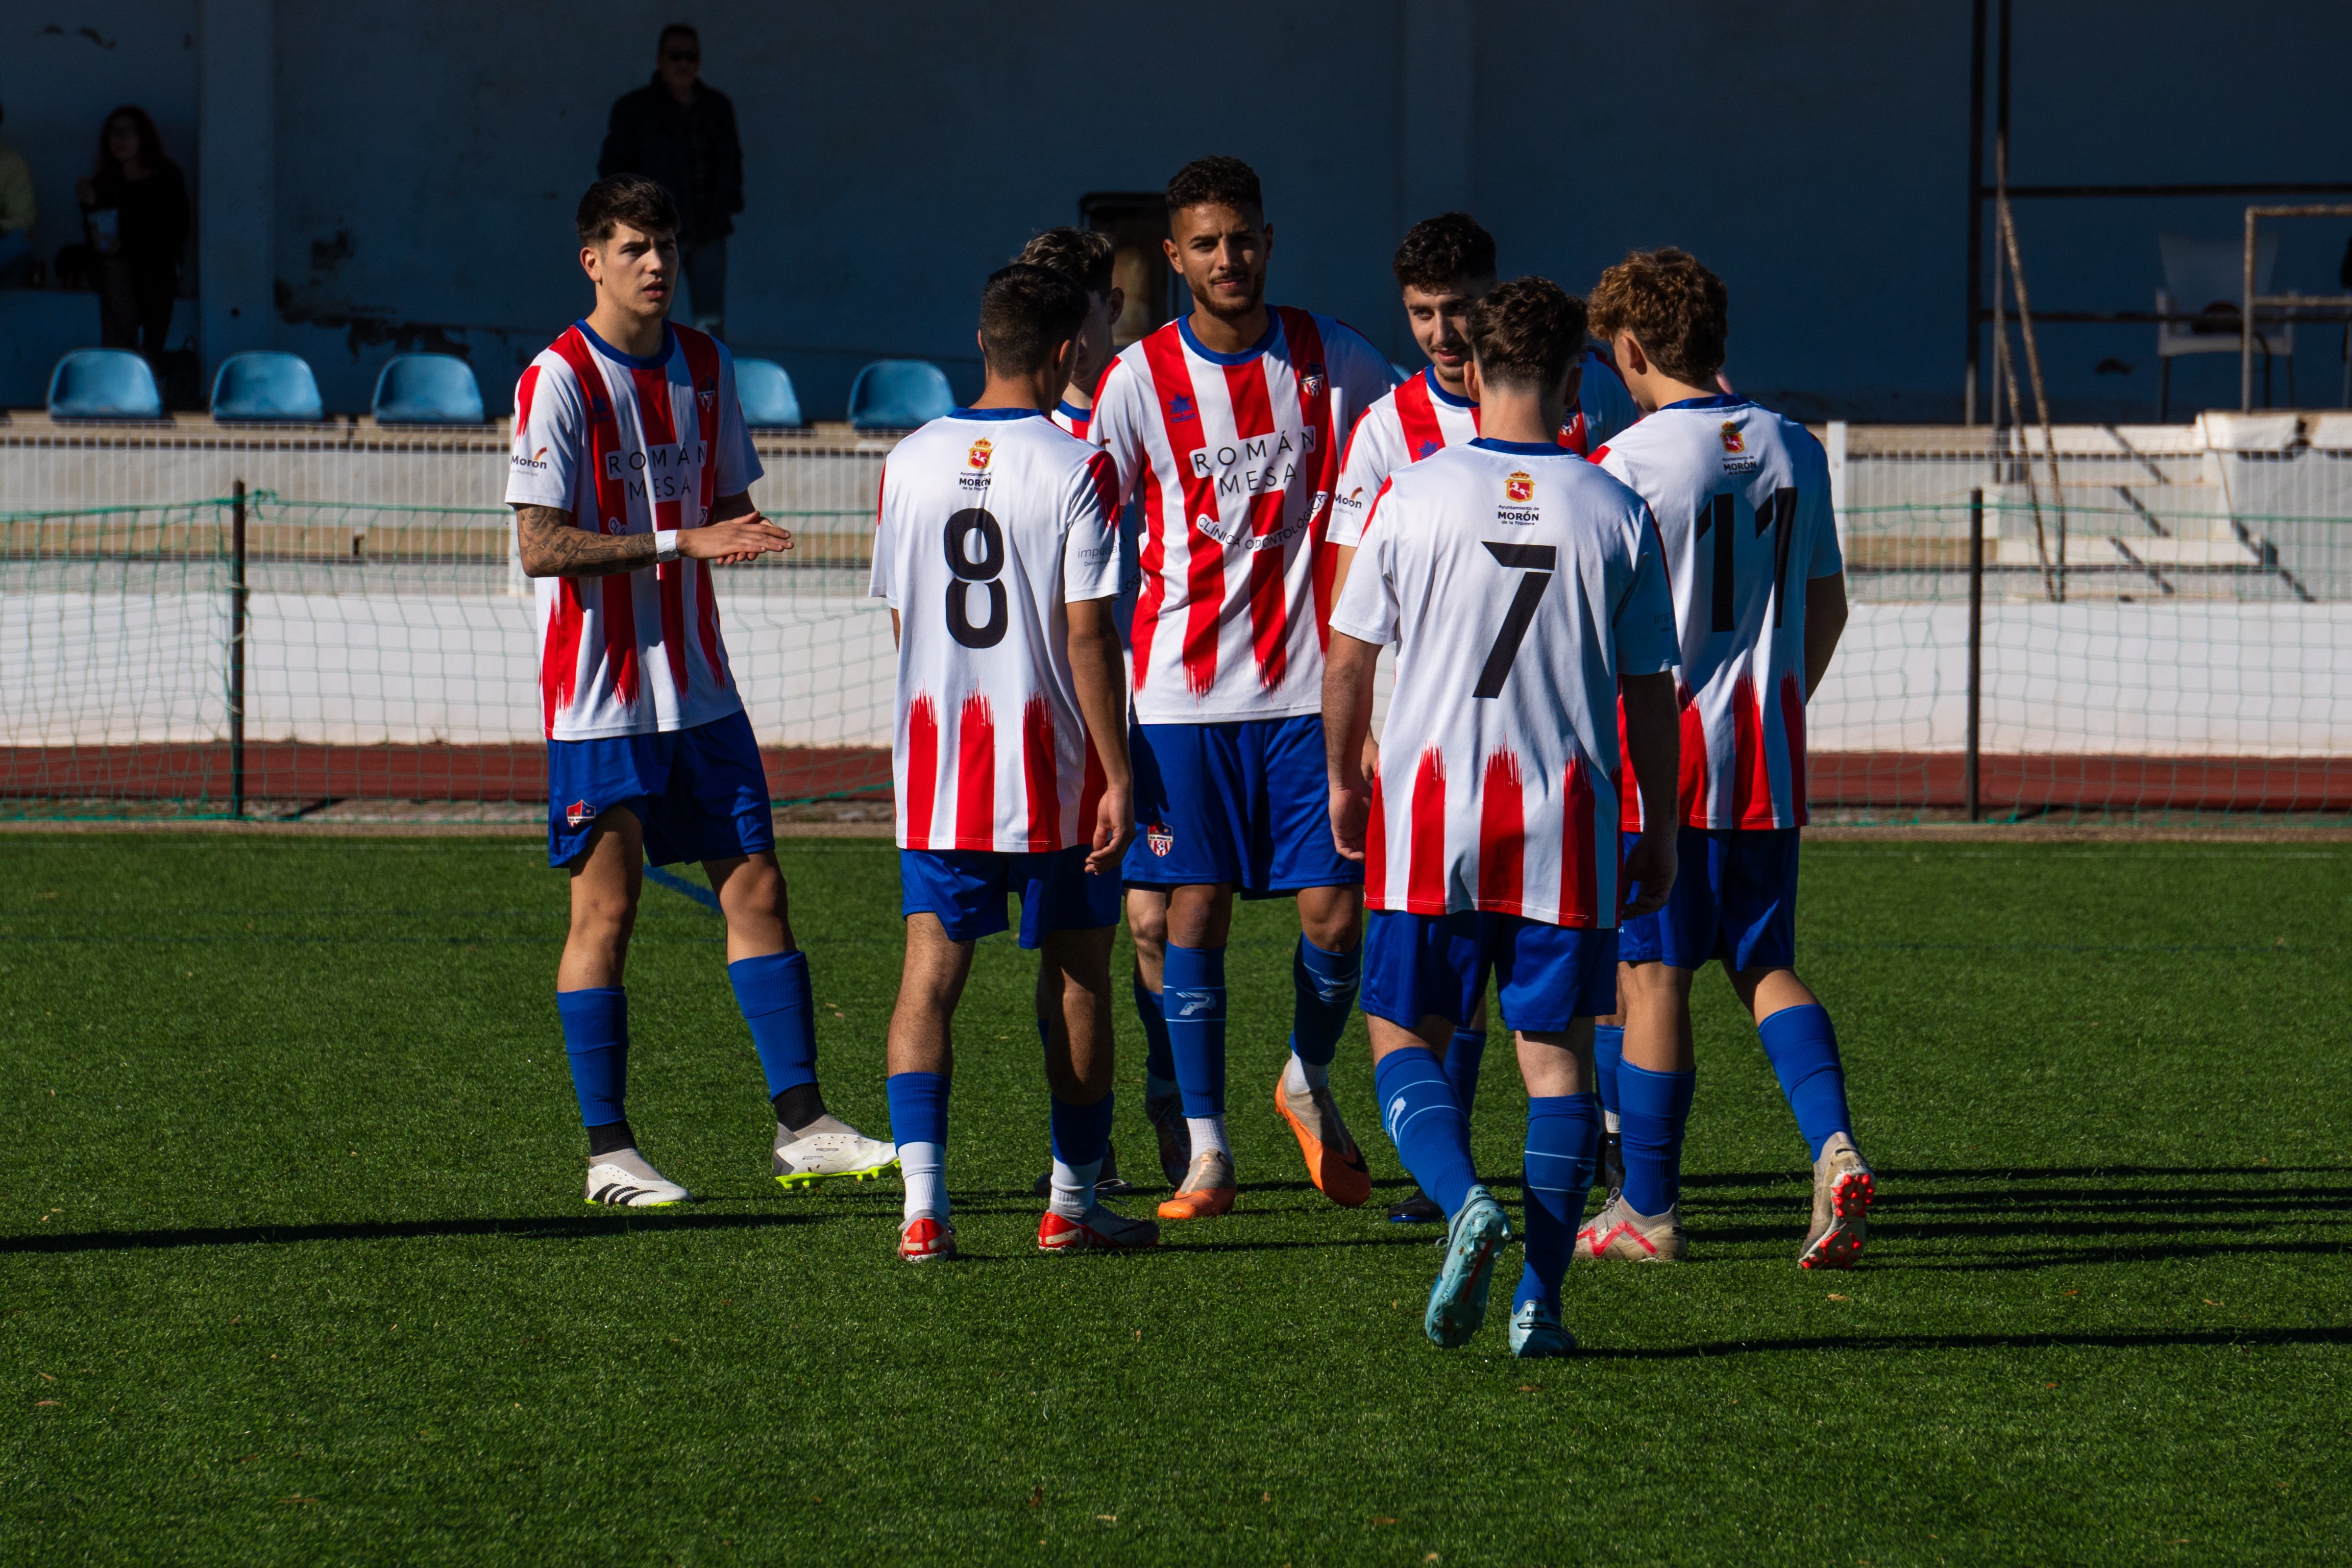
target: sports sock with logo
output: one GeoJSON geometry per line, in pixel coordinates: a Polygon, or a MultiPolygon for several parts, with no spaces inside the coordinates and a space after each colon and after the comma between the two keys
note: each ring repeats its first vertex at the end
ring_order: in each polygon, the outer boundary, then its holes
{"type": "Polygon", "coordinates": [[[1601,1109],[1595,1094],[1529,1098],[1525,1157],[1526,1208],[1526,1266],[1513,1300],[1514,1310],[1529,1300],[1538,1300],[1558,1314],[1561,1282],[1573,1255],[1575,1236],[1595,1173],[1601,1137],[1601,1109]]]}
{"type": "Polygon", "coordinates": [[[1360,982],[1360,952],[1336,952],[1325,950],[1300,936],[1294,960],[1294,1023],[1289,1044],[1301,1078],[1308,1088],[1325,1087],[1341,1034],[1354,1007],[1360,982]]]}
{"type": "Polygon", "coordinates": [[[1444,1061],[1444,1069],[1454,1090],[1457,1101],[1465,1118],[1472,1113],[1484,1054],[1487,1044],[1486,1030],[1464,1027],[1455,1029],[1451,1036],[1444,1061]]]}
{"type": "Polygon", "coordinates": [[[1136,1011],[1146,1038],[1147,1091],[1153,1095],[1178,1093],[1174,1063],[1165,1017],[1161,994],[1149,988],[1139,968],[1131,977],[1136,1011]]]}
{"type": "Polygon", "coordinates": [[[1476,1179],[1468,1142],[1468,1125],[1443,1068],[1433,1051],[1420,1045],[1391,1051],[1375,1065],[1375,1082],[1384,1126],[1404,1165],[1424,1193],[1443,1207],[1450,1220],[1457,1214],[1476,1179]]]}
{"type": "Polygon", "coordinates": [[[950,1078],[945,1074],[906,1072],[887,1076],[886,1089],[894,1140],[897,1144],[905,1193],[902,1216],[909,1220],[923,1214],[944,1219],[950,1212],[944,1180],[944,1150],[950,1078]]]}
{"type": "Polygon", "coordinates": [[[1161,999],[1175,1073],[1188,1119],[1221,1118],[1225,1109],[1226,1045],[1225,951],[1223,947],[1194,949],[1171,944],[1166,948],[1161,999]]]}
{"type": "Polygon", "coordinates": [[[1622,1131],[1617,1074],[1622,1059],[1624,1029],[1622,1026],[1597,1026],[1594,1030],[1593,1052],[1598,1099],[1602,1110],[1606,1131],[1613,1132],[1622,1131]]]}
{"type": "Polygon", "coordinates": [[[1621,1065],[1616,1075],[1621,1104],[1622,1153],[1625,1173],[1622,1197],[1625,1204],[1644,1216],[1663,1215],[1679,1198],[1681,1155],[1695,1089],[1696,1071],[1657,1072],[1627,1062],[1621,1065]]]}
{"type": "Polygon", "coordinates": [[[737,960],[728,965],[729,976],[763,1069],[772,1103],[779,1124],[794,1131],[826,1113],[816,1085],[813,991],[804,954],[795,951],[737,960]]]}
{"type": "Polygon", "coordinates": [[[1109,1142],[1113,1115],[1114,1096],[1108,1094],[1093,1104],[1074,1105],[1054,1097],[1050,1109],[1050,1124],[1054,1153],[1050,1205],[1052,1212],[1072,1219],[1082,1218],[1094,1203],[1095,1186],[1109,1142]]]}
{"type": "Polygon", "coordinates": [[[624,1121],[628,1038],[626,997],[623,986],[585,988],[556,993],[556,1003],[584,1128],[602,1128],[624,1121]]]}
{"type": "Polygon", "coordinates": [[[1817,1004],[1788,1008],[1767,1016],[1758,1026],[1759,1037],[1814,1160],[1819,1160],[1822,1147],[1832,1134],[1852,1131],[1842,1064],[1832,1025],[1826,1009],[1817,1004]]]}

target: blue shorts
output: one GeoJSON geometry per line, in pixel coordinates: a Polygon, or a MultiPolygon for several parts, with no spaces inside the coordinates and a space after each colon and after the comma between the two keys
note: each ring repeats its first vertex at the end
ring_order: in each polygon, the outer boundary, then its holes
{"type": "Polygon", "coordinates": [[[1061,931],[1102,929],[1117,924],[1121,902],[1121,885],[1114,877],[1086,872],[1087,846],[1045,853],[901,850],[902,916],[929,912],[938,917],[951,941],[972,941],[1010,929],[1006,902],[1007,892],[1018,892],[1023,904],[1018,944],[1026,950],[1038,947],[1043,937],[1061,931]]]}
{"type": "Polygon", "coordinates": [[[1283,719],[1195,724],[1138,724],[1130,731],[1138,832],[1121,868],[1127,884],[1161,887],[1229,883],[1248,898],[1286,895],[1306,888],[1360,884],[1362,868],[1338,854],[1331,833],[1323,724],[1318,714],[1283,719]]]}
{"type": "Polygon", "coordinates": [[[740,712],[687,730],[583,741],[549,742],[549,855],[551,866],[564,867],[585,852],[595,820],[603,813],[625,805],[641,820],[646,858],[655,866],[735,858],[772,849],[774,842],[770,797],[761,759],[747,716],[740,712]]]}
{"type": "Polygon", "coordinates": [[[1498,979],[1502,1016],[1508,1027],[1526,1032],[1564,1032],[1572,1019],[1615,1013],[1618,931],[1559,927],[1513,915],[1471,911],[1437,916],[1373,910],[1368,917],[1361,1003],[1364,1011],[1411,1030],[1432,1014],[1463,1026],[1474,1016],[1491,973],[1498,979]]]}
{"type": "MultiPolygon", "coordinates": [[[[1800,829],[1703,829],[1683,826],[1677,836],[1678,875],[1667,902],[1659,911],[1622,922],[1620,955],[1624,963],[1660,962],[1677,968],[1695,971],[1715,958],[1734,971],[1793,965],[1800,829]]],[[[1628,852],[1638,836],[1627,832],[1622,842],[1628,852]]]]}

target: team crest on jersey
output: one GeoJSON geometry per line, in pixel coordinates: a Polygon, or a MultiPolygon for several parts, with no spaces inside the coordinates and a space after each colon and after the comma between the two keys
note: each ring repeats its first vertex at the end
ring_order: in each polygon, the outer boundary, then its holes
{"type": "Polygon", "coordinates": [[[1181,422],[1197,419],[1197,411],[1194,400],[1192,396],[1179,394],[1171,399],[1170,418],[1171,422],[1181,422]]]}
{"type": "Polygon", "coordinates": [[[1307,395],[1318,397],[1324,394],[1328,384],[1326,368],[1322,362],[1311,362],[1303,367],[1301,381],[1302,389],[1307,395]]]}
{"type": "Polygon", "coordinates": [[[698,387],[696,395],[698,411],[705,420],[710,419],[716,413],[718,399],[718,384],[715,379],[707,380],[698,387]]]}
{"type": "Polygon", "coordinates": [[[566,821],[568,826],[575,829],[593,820],[596,814],[593,807],[583,799],[573,803],[566,808],[566,821]]]}
{"type": "Polygon", "coordinates": [[[1746,450],[1744,440],[1736,422],[1727,420],[1722,423],[1720,429],[1720,437],[1724,451],[1728,455],[1743,454],[1746,450]]]}
{"type": "Polygon", "coordinates": [[[1523,504],[1534,500],[1534,487],[1532,477],[1525,471],[1514,471],[1507,478],[1506,491],[1507,500],[1513,503],[1523,504]]]}
{"type": "Polygon", "coordinates": [[[1432,439],[1425,439],[1418,444],[1415,454],[1415,460],[1425,459],[1442,448],[1442,442],[1432,439]]]}
{"type": "Polygon", "coordinates": [[[969,449],[967,459],[969,467],[975,471],[986,470],[989,467],[992,453],[992,443],[984,437],[974,442],[969,449]]]}
{"type": "Polygon", "coordinates": [[[1145,836],[1148,847],[1156,856],[1163,858],[1172,852],[1174,845],[1174,835],[1172,830],[1160,824],[1152,824],[1147,827],[1145,836]]]}

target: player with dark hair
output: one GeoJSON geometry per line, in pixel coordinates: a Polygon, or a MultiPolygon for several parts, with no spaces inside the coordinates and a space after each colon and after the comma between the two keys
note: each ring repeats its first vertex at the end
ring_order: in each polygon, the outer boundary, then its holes
{"type": "Polygon", "coordinates": [[[1468,390],[1484,404],[1482,434],[1391,475],[1370,510],[1358,565],[1333,613],[1325,694],[1328,816],[1340,852],[1364,863],[1368,923],[1363,997],[1384,1124],[1407,1168],[1449,1217],[1445,1263],[1430,1296],[1423,1329],[1442,1347],[1465,1345],[1484,1321],[1491,1268],[1509,1226],[1472,1165],[1466,1114],[1437,1057],[1495,977],[1529,1098],[1525,1151],[1526,1266],[1513,1300],[1510,1347],[1520,1357],[1563,1355],[1575,1342],[1561,1324],[1559,1293],[1598,1152],[1601,1111],[1592,1090],[1591,1020],[1615,1007],[1619,909],[1637,915],[1664,902],[1675,874],[1675,838],[1666,825],[1638,837],[1622,873],[1643,890],[1624,900],[1616,824],[1621,731],[1655,810],[1670,805],[1677,742],[1673,700],[1674,609],[1654,530],[1640,498],[1558,443],[1583,341],[1584,307],[1547,279],[1527,277],[1494,289],[1467,313],[1468,390]],[[1379,773],[1368,782],[1360,767],[1379,647],[1397,645],[1397,676],[1379,773]]]}
{"type": "Polygon", "coordinates": [[[1062,226],[1041,232],[1031,239],[1017,260],[1050,268],[1072,279],[1087,292],[1088,309],[1080,331],[1078,359],[1052,418],[1081,440],[1087,437],[1096,389],[1113,355],[1112,331],[1125,303],[1124,291],[1114,283],[1115,240],[1108,233],[1062,226]]]}
{"type": "MultiPolygon", "coordinates": [[[[1805,706],[1830,666],[1847,613],[1824,449],[1800,424],[1715,388],[1727,334],[1727,294],[1720,279],[1685,251],[1635,252],[1603,275],[1591,298],[1592,326],[1610,342],[1645,417],[1593,458],[1646,500],[1661,531],[1676,602],[1683,753],[1675,816],[1684,874],[1658,912],[1628,922],[1621,942],[1622,1026],[1601,1039],[1601,1085],[1620,1120],[1622,1188],[1578,1237],[1579,1257],[1671,1262],[1686,1249],[1679,1211],[1680,1156],[1696,1081],[1688,995],[1696,970],[1717,960],[1749,1013],[1810,1147],[1814,1167],[1812,1219],[1799,1261],[1802,1268],[1850,1268],[1864,1243],[1874,1178],[1853,1141],[1840,1052],[1828,1014],[1794,972],[1794,916],[1805,791],[1805,706]]],[[[1664,826],[1644,770],[1638,810],[1629,788],[1625,830],[1653,833],[1664,826]]]]}
{"type": "Polygon", "coordinates": [[[556,1000],[589,1144],[588,1202],[653,1207],[689,1197],[643,1158],[624,1110],[628,1030],[623,976],[646,865],[700,860],[726,921],[729,973],[763,1068],[777,1123],[771,1173],[788,1187],[837,1175],[869,1177],[890,1165],[896,1152],[828,1114],[816,1079],[812,994],[806,963],[792,937],[762,762],[723,647],[711,570],[792,548],[792,536],[762,517],[747,494],[761,472],[737,401],[731,355],[709,335],[666,321],[677,279],[676,210],[660,184],[625,174],[592,185],[576,210],[580,263],[595,289],[595,308],[534,359],[517,386],[509,486],[524,572],[538,580],[540,678],[549,754],[549,862],[570,872],[571,924],[558,973],[556,1000]]]}
{"type": "MultiPolygon", "coordinates": [[[[1465,383],[1471,355],[1465,332],[1469,310],[1495,286],[1497,249],[1492,237],[1469,215],[1451,211],[1413,225],[1391,261],[1414,339],[1431,363],[1368,409],[1349,442],[1327,542],[1333,554],[1334,597],[1341,592],[1370,503],[1392,472],[1449,446],[1467,441],[1477,433],[1479,411],[1465,383]]],[[[1561,444],[1580,453],[1637,417],[1629,395],[1604,356],[1587,344],[1573,384],[1561,444]]],[[[1487,1037],[1484,998],[1449,1044],[1443,1059],[1466,1114],[1472,1107],[1487,1037]]],[[[1426,1194],[1416,1192],[1388,1210],[1392,1222],[1436,1222],[1444,1214],[1426,1194]]],[[[1368,738],[1365,763],[1368,777],[1377,766],[1378,740],[1368,738]]]]}
{"type": "Polygon", "coordinates": [[[1190,288],[1193,310],[1121,352],[1099,386],[1091,436],[1117,462],[1121,495],[1140,497],[1142,585],[1131,631],[1138,839],[1125,860],[1138,1011],[1160,1060],[1147,1064],[1147,1103],[1176,1193],[1159,1210],[1163,1220],[1222,1215],[1233,1207],[1237,1180],[1224,1126],[1225,951],[1234,896],[1294,898],[1303,929],[1295,957],[1292,1052],[1273,1094],[1319,1190],[1346,1207],[1370,1198],[1370,1173],[1328,1088],[1329,1065],[1357,995],[1361,921],[1359,870],[1334,850],[1322,814],[1321,631],[1328,603],[1322,540],[1340,451],[1356,417],[1389,386],[1386,361],[1361,335],[1329,317],[1265,302],[1266,269],[1274,238],[1255,171],[1234,157],[1203,157],[1181,168],[1167,186],[1168,258],[1190,288]]]}
{"type": "Polygon", "coordinates": [[[894,768],[907,949],[888,1037],[888,1094],[906,1186],[898,1253],[912,1263],[950,1258],[957,1253],[944,1172],[952,1022],[980,938],[1007,930],[1007,892],[1022,897],[1021,946],[1042,950],[1035,1007],[1048,1079],[1054,1167],[1037,1245],[1047,1251],[1150,1247],[1159,1226],[1116,1214],[1096,1197],[1114,1109],[1110,952],[1119,904],[1118,861],[1133,832],[1121,650],[1110,611],[1118,574],[1112,462],[1043,416],[1056,405],[1076,359],[1088,298],[1069,277],[1019,262],[991,276],[982,298],[979,331],[987,380],[982,397],[908,436],[885,461],[870,592],[888,601],[898,646],[894,768]]]}

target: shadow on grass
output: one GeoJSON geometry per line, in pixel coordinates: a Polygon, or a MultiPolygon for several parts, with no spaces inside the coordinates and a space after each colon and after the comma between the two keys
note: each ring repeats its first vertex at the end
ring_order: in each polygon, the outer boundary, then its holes
{"type": "Polygon", "coordinates": [[[689,1214],[602,1214],[580,1216],[555,1215],[250,1226],[157,1230],[102,1231],[0,1237],[0,1255],[63,1253],[185,1247],[449,1237],[504,1235],[524,1239],[586,1239],[646,1231],[751,1229],[798,1226],[817,1221],[816,1215],[689,1214]]]}
{"type": "Polygon", "coordinates": [[[2352,1345],[2352,1327],[2330,1327],[2231,1331],[2188,1331],[2139,1333],[1953,1334],[1823,1336],[1700,1343],[1664,1347],[1580,1347],[1578,1358],[1637,1360],[1675,1359],[1785,1352],[2065,1349],[2069,1348],[2137,1349],[2169,1347],[2281,1347],[2297,1345],[2352,1345]]]}

